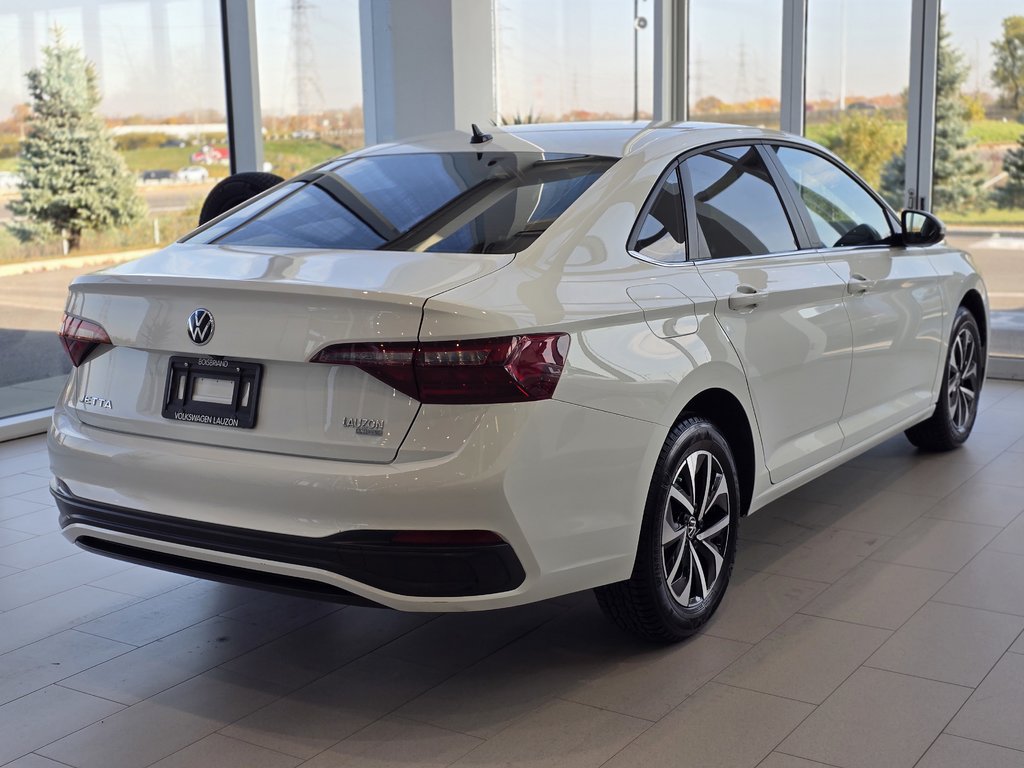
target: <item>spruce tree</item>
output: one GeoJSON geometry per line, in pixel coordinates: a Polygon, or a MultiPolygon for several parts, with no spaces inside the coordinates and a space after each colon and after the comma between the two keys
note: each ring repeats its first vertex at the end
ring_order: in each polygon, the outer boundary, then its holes
{"type": "MultiPolygon", "coordinates": [[[[967,150],[971,143],[968,134],[968,107],[960,91],[969,76],[969,68],[962,55],[950,42],[944,14],[940,19],[936,87],[936,122],[931,209],[958,211],[972,208],[980,201],[982,164],[967,150]]],[[[882,174],[883,194],[898,208],[904,205],[905,153],[904,148],[888,162],[882,174]]]]}
{"type": "Polygon", "coordinates": [[[22,241],[57,235],[65,237],[70,249],[78,248],[83,231],[126,226],[136,221],[144,214],[144,206],[135,190],[135,181],[115,147],[112,137],[96,111],[100,101],[95,69],[78,48],[65,42],[59,29],[55,29],[53,43],[45,48],[43,65],[26,73],[32,108],[20,154],[21,196],[9,206],[17,218],[10,228],[22,241]]]}
{"type": "Polygon", "coordinates": [[[1008,151],[1005,155],[1003,161],[1003,169],[1008,175],[1007,182],[996,191],[995,199],[1000,208],[1024,208],[1024,133],[1019,138],[1017,147],[1008,151]]]}

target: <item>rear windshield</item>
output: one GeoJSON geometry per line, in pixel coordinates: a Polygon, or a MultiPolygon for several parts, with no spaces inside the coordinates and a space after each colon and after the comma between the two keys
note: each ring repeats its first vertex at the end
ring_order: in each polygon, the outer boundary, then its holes
{"type": "Polygon", "coordinates": [[[570,154],[457,152],[366,156],[343,161],[323,169],[308,181],[290,183],[193,233],[186,241],[196,243],[335,249],[426,251],[469,253],[511,253],[524,249],[559,216],[616,161],[612,158],[570,154]]]}

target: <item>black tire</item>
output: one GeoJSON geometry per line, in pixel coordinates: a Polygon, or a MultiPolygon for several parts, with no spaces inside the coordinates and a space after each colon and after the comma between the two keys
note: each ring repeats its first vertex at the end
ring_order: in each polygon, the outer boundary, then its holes
{"type": "Polygon", "coordinates": [[[972,313],[964,307],[959,307],[956,314],[951,334],[938,402],[934,412],[929,419],[906,430],[905,434],[910,442],[921,450],[935,452],[952,450],[963,444],[971,433],[977,414],[977,405],[984,377],[984,353],[978,324],[972,313]]]}
{"type": "Polygon", "coordinates": [[[227,177],[213,187],[203,204],[199,218],[199,225],[204,224],[223,213],[284,181],[282,177],[270,173],[258,172],[241,172],[227,177]]]}
{"type": "Polygon", "coordinates": [[[734,563],[740,502],[738,474],[729,444],[714,425],[700,416],[687,416],[669,434],[659,456],[646,505],[635,563],[630,579],[595,589],[599,605],[611,620],[626,631],[656,642],[676,642],[693,634],[714,614],[726,590],[734,563]],[[688,496],[697,514],[703,498],[713,497],[701,520],[689,513],[684,502],[677,501],[679,495],[688,496]],[[694,568],[694,562],[702,563],[699,574],[691,569],[685,581],[681,575],[684,566],[694,568]],[[715,492],[716,478],[727,488],[725,496],[715,492]],[[693,457],[696,481],[691,480],[689,457],[693,457]],[[668,577],[673,570],[680,575],[670,586],[668,577]],[[663,543],[663,534],[667,533],[671,543],[663,543]],[[679,492],[670,499],[670,487],[679,492]],[[700,535],[713,531],[703,542],[700,535]],[[711,493],[703,493],[709,483],[712,487],[711,493]]]}

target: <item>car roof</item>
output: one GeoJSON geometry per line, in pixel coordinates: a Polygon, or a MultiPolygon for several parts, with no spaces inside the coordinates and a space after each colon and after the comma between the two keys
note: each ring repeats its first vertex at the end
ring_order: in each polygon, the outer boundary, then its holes
{"type": "Polygon", "coordinates": [[[641,150],[657,152],[662,144],[667,151],[679,152],[715,141],[781,139],[804,141],[800,137],[774,130],[748,126],[705,122],[658,122],[601,121],[583,122],[541,123],[482,128],[492,139],[480,144],[470,144],[471,131],[455,131],[431,134],[397,142],[370,147],[353,154],[366,155],[467,151],[491,152],[528,151],[551,153],[589,154],[619,158],[641,150]]]}

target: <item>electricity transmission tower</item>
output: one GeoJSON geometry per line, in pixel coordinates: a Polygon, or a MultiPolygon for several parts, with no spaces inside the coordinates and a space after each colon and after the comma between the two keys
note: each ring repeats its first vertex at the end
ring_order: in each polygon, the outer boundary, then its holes
{"type": "Polygon", "coordinates": [[[319,85],[315,59],[315,54],[309,22],[309,13],[315,6],[308,0],[291,0],[291,19],[290,42],[291,54],[294,68],[292,74],[297,112],[304,130],[312,129],[312,116],[323,103],[323,95],[319,85]]]}

